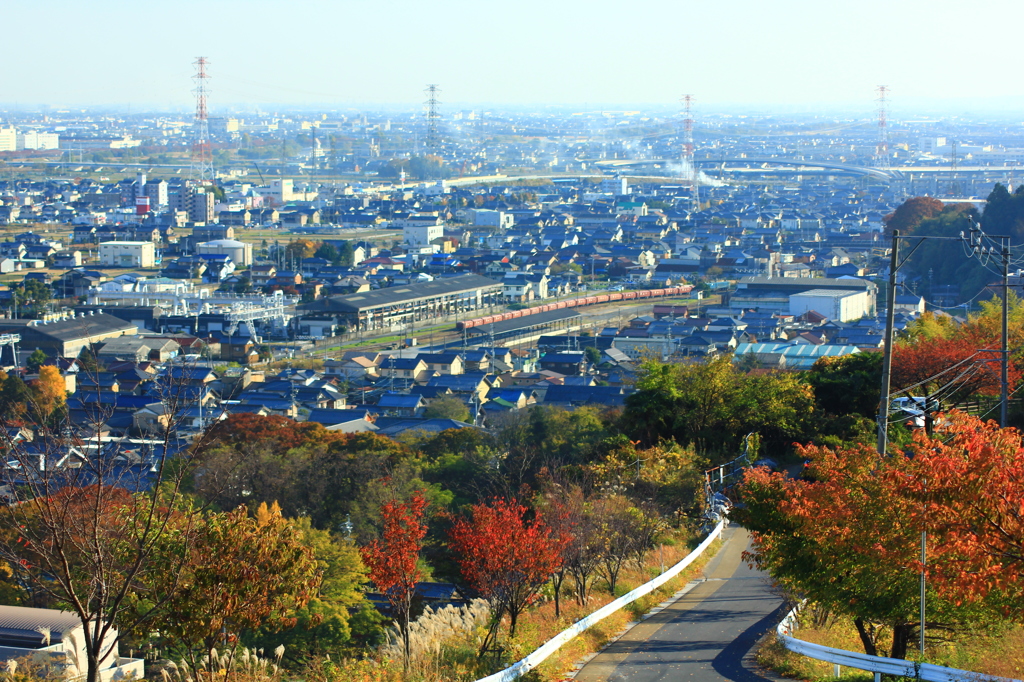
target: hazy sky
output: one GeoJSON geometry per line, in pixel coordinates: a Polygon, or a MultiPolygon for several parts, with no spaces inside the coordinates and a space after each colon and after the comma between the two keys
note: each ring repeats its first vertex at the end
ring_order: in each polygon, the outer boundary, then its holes
{"type": "Polygon", "coordinates": [[[338,108],[371,104],[417,107],[426,83],[440,84],[444,106],[539,104],[676,106],[681,93],[693,93],[703,111],[750,104],[811,112],[823,107],[871,111],[876,86],[890,86],[893,112],[930,104],[964,110],[1001,109],[1009,113],[1024,103],[1015,59],[1023,10],[1018,2],[996,1],[973,7],[961,0],[900,0],[844,2],[825,0],[660,0],[473,0],[178,0],[171,2],[104,0],[5,0],[1,103],[27,110],[43,105],[112,105],[136,110],[192,106],[192,61],[201,54],[210,60],[211,114],[227,104],[270,109],[291,104],[315,104],[338,108]]]}

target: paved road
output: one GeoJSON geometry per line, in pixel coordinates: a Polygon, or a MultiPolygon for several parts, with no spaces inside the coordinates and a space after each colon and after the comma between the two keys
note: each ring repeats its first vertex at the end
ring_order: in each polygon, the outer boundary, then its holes
{"type": "Polygon", "coordinates": [[[778,622],[781,600],[771,592],[763,574],[750,569],[740,556],[748,545],[748,535],[743,528],[733,527],[726,530],[726,544],[704,570],[704,581],[668,608],[642,622],[588,663],[576,676],[577,682],[666,682],[684,679],[696,682],[715,682],[724,680],[755,682],[767,679],[754,670],[744,658],[761,636],[778,622]]]}

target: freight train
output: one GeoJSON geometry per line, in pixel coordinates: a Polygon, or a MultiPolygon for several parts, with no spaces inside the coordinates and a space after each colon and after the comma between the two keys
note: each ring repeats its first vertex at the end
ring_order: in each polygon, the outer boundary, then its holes
{"type": "Polygon", "coordinates": [[[457,322],[456,329],[462,330],[560,309],[572,308],[639,299],[674,297],[689,294],[694,287],[690,285],[657,289],[635,290],[619,292],[614,292],[575,298],[489,316],[457,322]]]}

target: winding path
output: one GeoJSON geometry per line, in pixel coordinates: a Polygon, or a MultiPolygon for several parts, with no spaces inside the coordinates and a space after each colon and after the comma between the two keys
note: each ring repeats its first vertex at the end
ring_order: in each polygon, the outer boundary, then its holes
{"type": "Polygon", "coordinates": [[[749,544],[747,531],[734,525],[725,531],[725,545],[704,570],[704,580],[668,607],[639,624],[587,663],[576,675],[577,682],[664,682],[683,679],[698,682],[717,682],[723,680],[755,682],[771,678],[752,667],[748,654],[763,634],[776,625],[780,616],[781,599],[771,591],[765,574],[751,569],[742,560],[742,553],[749,544]]]}

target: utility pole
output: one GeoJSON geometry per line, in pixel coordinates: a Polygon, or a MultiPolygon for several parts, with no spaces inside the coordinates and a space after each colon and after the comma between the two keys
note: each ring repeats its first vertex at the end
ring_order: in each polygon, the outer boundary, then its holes
{"type": "Polygon", "coordinates": [[[1008,304],[1009,282],[1009,239],[1005,237],[1001,239],[1002,285],[1003,290],[1001,316],[1001,347],[1000,351],[1001,363],[1001,403],[1000,426],[1006,429],[1008,420],[1008,402],[1009,398],[1008,385],[1008,360],[1009,356],[1008,341],[1008,304]]]}
{"type": "Polygon", "coordinates": [[[893,337],[894,317],[894,300],[896,288],[896,278],[898,269],[899,231],[894,229],[892,239],[889,279],[887,290],[887,307],[881,391],[878,418],[877,451],[884,456],[888,442],[888,426],[893,337]]]}
{"type": "Polygon", "coordinates": [[[1006,235],[985,235],[981,228],[971,218],[969,232],[966,238],[961,231],[960,239],[967,242],[971,255],[994,256],[996,252],[995,247],[987,247],[982,244],[983,238],[1000,239],[1000,247],[999,252],[1002,268],[1002,295],[1001,318],[1000,363],[1000,425],[1003,429],[1007,426],[1009,393],[1008,372],[1009,361],[1008,332],[1009,267],[1010,253],[1010,237],[1006,235]]]}
{"type": "Polygon", "coordinates": [[[1007,235],[985,235],[972,219],[968,234],[960,233],[959,237],[947,237],[932,235],[914,235],[908,238],[920,239],[900,263],[899,256],[899,241],[901,237],[898,230],[893,230],[889,280],[887,288],[887,308],[883,363],[878,420],[877,447],[879,454],[885,454],[888,442],[888,416],[890,399],[892,354],[894,318],[894,304],[897,272],[910,258],[926,239],[945,239],[961,241],[970,252],[970,256],[995,256],[997,252],[995,246],[983,246],[983,238],[999,239],[1001,245],[998,250],[1002,265],[1002,295],[1000,361],[1000,382],[1001,404],[1000,424],[1004,429],[1007,423],[1009,394],[1008,373],[1009,358],[1008,339],[1008,310],[1010,239],[1007,235]]]}

